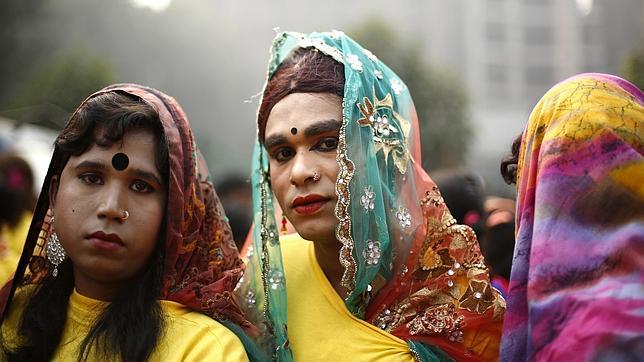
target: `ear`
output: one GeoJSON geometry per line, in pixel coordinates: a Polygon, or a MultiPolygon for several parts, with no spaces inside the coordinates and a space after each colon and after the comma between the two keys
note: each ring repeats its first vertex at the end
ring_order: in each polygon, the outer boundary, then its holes
{"type": "Polygon", "coordinates": [[[51,206],[52,210],[54,209],[59,185],[59,176],[56,175],[51,178],[49,186],[49,202],[51,206]]]}

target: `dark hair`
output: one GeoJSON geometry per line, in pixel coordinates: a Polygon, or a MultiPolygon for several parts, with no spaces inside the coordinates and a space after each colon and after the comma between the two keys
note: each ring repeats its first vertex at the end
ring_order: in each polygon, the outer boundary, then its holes
{"type": "MultiPolygon", "coordinates": [[[[124,361],[144,361],[149,358],[164,330],[164,315],[158,300],[162,286],[165,234],[161,233],[157,245],[144,270],[125,286],[97,318],[81,345],[78,357],[78,361],[87,360],[91,350],[106,357],[117,356],[124,361]]],[[[92,144],[108,146],[123,139],[126,132],[136,129],[152,130],[157,140],[156,155],[156,166],[164,179],[168,181],[168,146],[157,112],[149,105],[137,97],[115,91],[96,96],[85,103],[72,117],[56,141],[56,151],[59,156],[55,158],[54,170],[59,176],[70,156],[83,154],[92,144]]],[[[72,262],[68,259],[60,265],[58,278],[47,275],[40,285],[32,293],[22,315],[22,319],[17,332],[23,345],[12,348],[3,343],[3,349],[9,361],[49,361],[60,343],[67,314],[69,299],[74,287],[72,262]]],[[[166,221],[160,226],[164,231],[166,221]]]]}
{"type": "Polygon", "coordinates": [[[514,140],[511,147],[511,154],[503,158],[500,165],[500,171],[502,176],[504,180],[507,184],[516,184],[517,179],[518,163],[519,153],[521,145],[522,135],[523,134],[519,134],[514,140]]]}
{"type": "Polygon", "coordinates": [[[343,64],[338,62],[314,48],[296,48],[279,66],[269,81],[264,91],[262,101],[258,113],[259,138],[263,143],[266,124],[272,108],[281,100],[288,95],[294,93],[329,93],[334,94],[342,98],[344,94],[344,87],[345,81],[343,64]]]}
{"type": "Polygon", "coordinates": [[[491,267],[490,273],[494,275],[499,275],[509,281],[510,276],[515,240],[514,234],[515,228],[514,220],[497,224],[486,229],[484,237],[480,241],[481,250],[484,255],[486,263],[491,267]]]}

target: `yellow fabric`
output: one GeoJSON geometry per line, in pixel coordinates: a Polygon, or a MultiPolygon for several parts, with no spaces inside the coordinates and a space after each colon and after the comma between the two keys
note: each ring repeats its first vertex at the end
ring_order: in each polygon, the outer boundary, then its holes
{"type": "MultiPolygon", "coordinates": [[[[149,361],[248,361],[244,348],[237,336],[221,324],[205,315],[190,310],[181,304],[169,301],[161,301],[161,306],[166,315],[166,331],[149,361]]],[[[77,359],[79,348],[97,315],[106,303],[85,297],[74,291],[71,296],[68,311],[68,317],[64,330],[61,344],[55,354],[53,360],[58,361],[73,361],[77,359]]],[[[23,290],[15,294],[8,320],[3,323],[2,330],[3,337],[8,341],[15,341],[15,333],[22,310],[26,304],[28,291],[23,290]]],[[[105,360],[95,355],[91,355],[89,360],[105,360]]],[[[16,342],[10,342],[11,346],[16,342]]]]}
{"type": "Polygon", "coordinates": [[[297,233],[280,238],[281,243],[287,289],[287,302],[288,334],[295,361],[413,361],[414,358],[405,341],[351,315],[343,301],[328,281],[316,260],[312,242],[302,239],[297,233]]]}
{"type": "Polygon", "coordinates": [[[0,281],[1,285],[5,284],[15,271],[25,242],[32,218],[32,213],[28,212],[24,212],[15,228],[11,228],[5,225],[0,231],[0,238],[3,244],[0,247],[0,281]]]}

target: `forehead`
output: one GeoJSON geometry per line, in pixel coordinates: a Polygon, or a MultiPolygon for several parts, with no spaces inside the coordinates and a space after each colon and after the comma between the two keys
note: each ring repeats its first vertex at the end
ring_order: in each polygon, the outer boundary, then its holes
{"type": "Polygon", "coordinates": [[[342,118],[342,99],[335,95],[327,93],[294,93],[285,97],[274,106],[270,113],[267,121],[265,133],[268,138],[271,134],[284,133],[291,134],[291,128],[296,127],[298,131],[308,126],[320,121],[334,119],[340,121],[342,118]]]}
{"type": "Polygon", "coordinates": [[[116,153],[122,153],[126,155],[130,165],[136,165],[137,167],[144,168],[149,164],[148,168],[155,169],[156,141],[155,136],[151,130],[139,129],[135,129],[127,132],[121,140],[114,142],[108,146],[101,146],[95,143],[86,151],[78,156],[70,158],[70,161],[74,159],[79,160],[84,160],[90,158],[97,158],[106,161],[110,166],[112,163],[112,159],[116,153]]]}

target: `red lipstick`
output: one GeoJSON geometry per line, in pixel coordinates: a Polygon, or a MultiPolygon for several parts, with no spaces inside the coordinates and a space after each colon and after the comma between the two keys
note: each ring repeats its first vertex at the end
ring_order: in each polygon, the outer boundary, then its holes
{"type": "Polygon", "coordinates": [[[92,245],[97,248],[105,250],[115,250],[124,247],[124,243],[123,242],[118,235],[111,233],[112,234],[107,234],[101,231],[97,231],[89,235],[87,238],[92,245]]]}
{"type": "Polygon", "coordinates": [[[292,209],[297,213],[303,215],[310,215],[315,213],[325,205],[330,199],[316,194],[311,195],[296,197],[293,201],[291,205],[292,209]]]}

